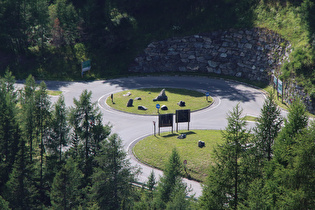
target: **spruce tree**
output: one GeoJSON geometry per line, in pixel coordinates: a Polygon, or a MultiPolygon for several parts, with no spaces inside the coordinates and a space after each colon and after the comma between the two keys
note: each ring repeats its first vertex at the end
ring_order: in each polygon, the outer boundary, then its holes
{"type": "Polygon", "coordinates": [[[81,194],[80,190],[81,182],[83,178],[83,174],[78,168],[77,163],[71,158],[69,158],[66,163],[56,175],[53,182],[50,194],[50,198],[53,209],[76,209],[82,204],[81,198],[81,194]]]}
{"type": "Polygon", "coordinates": [[[179,155],[176,148],[174,148],[170,156],[168,161],[165,166],[165,170],[163,172],[163,176],[161,177],[157,187],[158,195],[158,199],[164,203],[164,206],[170,199],[170,197],[172,193],[176,183],[177,183],[178,179],[181,179],[182,165],[182,163],[179,155]]]}
{"type": "Polygon", "coordinates": [[[245,179],[246,170],[243,168],[247,168],[246,163],[243,159],[245,156],[247,150],[246,145],[249,141],[249,133],[245,127],[246,123],[242,118],[242,110],[238,105],[232,109],[234,110],[229,113],[227,118],[228,122],[226,129],[222,133],[225,143],[214,149],[214,158],[215,164],[210,167],[210,171],[203,189],[203,194],[201,198],[200,207],[204,209],[223,209],[227,206],[233,209],[237,209],[240,202],[246,198],[246,187],[243,187],[243,183],[250,181],[245,179]]]}
{"type": "Polygon", "coordinates": [[[260,116],[257,120],[256,126],[254,129],[254,136],[255,134],[254,142],[257,149],[257,155],[259,155],[261,160],[268,159],[266,160],[270,161],[273,155],[273,151],[272,149],[274,142],[274,141],[278,134],[281,128],[283,120],[281,116],[281,114],[280,110],[277,106],[273,99],[274,97],[272,93],[270,93],[267,97],[261,110],[261,112],[260,116]]]}
{"type": "Polygon", "coordinates": [[[287,118],[288,119],[284,119],[284,127],[279,134],[275,141],[274,150],[274,156],[276,159],[276,161],[286,167],[292,157],[292,152],[293,152],[292,148],[296,142],[296,141],[295,137],[300,133],[307,127],[308,123],[308,118],[306,114],[306,108],[302,101],[298,98],[297,100],[293,101],[289,108],[289,112],[287,118]]]}
{"type": "Polygon", "coordinates": [[[63,95],[59,96],[58,101],[54,104],[52,114],[52,119],[50,124],[50,128],[48,138],[46,144],[49,149],[49,153],[54,156],[57,156],[60,164],[62,160],[62,149],[67,146],[70,140],[70,128],[68,124],[68,118],[67,120],[68,111],[65,104],[63,95]]]}
{"type": "Polygon", "coordinates": [[[137,168],[131,166],[129,161],[126,156],[126,154],[123,149],[121,140],[116,133],[108,137],[108,141],[103,141],[101,144],[100,150],[95,159],[97,165],[92,177],[92,198],[97,202],[101,209],[124,209],[132,207],[132,194],[133,188],[131,184],[136,181],[136,177],[139,172],[137,168]]]}
{"type": "Polygon", "coordinates": [[[18,113],[16,91],[14,87],[14,82],[15,82],[14,78],[11,73],[12,72],[7,71],[4,77],[0,81],[0,130],[0,167],[0,192],[7,180],[12,168],[18,148],[19,141],[17,137],[17,131],[18,127],[17,116],[18,113]]]}
{"type": "Polygon", "coordinates": [[[51,115],[50,111],[50,107],[51,103],[49,97],[47,93],[47,88],[45,82],[41,82],[37,91],[36,89],[35,96],[35,123],[37,142],[39,144],[40,150],[40,164],[39,191],[41,195],[41,201],[47,200],[47,194],[45,197],[44,182],[44,178],[45,156],[45,151],[44,142],[47,141],[51,115]]]}
{"type": "Polygon", "coordinates": [[[83,166],[83,171],[85,178],[86,184],[90,183],[89,182],[89,178],[92,173],[92,164],[93,158],[96,153],[100,141],[107,137],[110,132],[110,126],[102,126],[102,116],[96,104],[91,102],[92,91],[84,90],[80,96],[79,100],[75,99],[73,100],[75,106],[70,108],[69,122],[73,129],[73,138],[76,148],[75,148],[78,155],[83,154],[83,166]],[[83,151],[77,150],[77,149],[83,148],[83,151]],[[82,144],[82,147],[79,145],[82,144]]]}
{"type": "Polygon", "coordinates": [[[20,94],[21,112],[21,122],[25,138],[27,139],[29,146],[30,151],[29,152],[29,156],[31,162],[33,159],[33,143],[36,133],[36,129],[35,118],[36,114],[35,101],[35,93],[37,86],[37,85],[33,76],[29,75],[25,82],[25,84],[24,88],[21,92],[20,94]]]}
{"type": "Polygon", "coordinates": [[[35,175],[34,164],[30,160],[28,154],[29,150],[25,140],[20,136],[18,147],[18,153],[15,160],[12,171],[9,176],[9,180],[6,184],[5,189],[5,200],[9,201],[11,209],[34,209],[39,208],[40,204],[39,195],[36,187],[34,173],[35,175]]]}

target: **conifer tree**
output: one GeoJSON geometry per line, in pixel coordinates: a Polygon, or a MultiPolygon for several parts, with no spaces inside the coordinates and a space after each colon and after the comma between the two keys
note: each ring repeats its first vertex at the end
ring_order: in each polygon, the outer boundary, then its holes
{"type": "Polygon", "coordinates": [[[308,123],[308,118],[306,114],[306,108],[301,99],[297,99],[290,105],[288,114],[287,119],[284,119],[284,127],[279,134],[275,142],[274,149],[274,154],[277,162],[281,164],[285,167],[286,167],[292,157],[292,148],[296,142],[296,141],[295,137],[300,133],[307,127],[308,123]]]}
{"type": "MultiPolygon", "coordinates": [[[[89,178],[92,173],[92,168],[93,154],[95,154],[96,149],[98,145],[102,138],[106,138],[110,131],[110,128],[105,129],[102,124],[102,116],[96,104],[91,102],[91,98],[92,92],[90,91],[84,90],[80,96],[80,100],[74,99],[74,105],[76,106],[70,108],[70,114],[69,121],[73,129],[73,140],[75,140],[76,148],[77,149],[83,148],[83,153],[84,155],[83,160],[84,166],[83,172],[85,177],[86,185],[89,181],[89,178]],[[77,143],[82,143],[82,147],[77,143]]],[[[82,152],[78,150],[77,152],[79,156],[82,152]]]]}
{"type": "Polygon", "coordinates": [[[29,75],[25,82],[25,85],[23,90],[21,91],[20,96],[21,110],[22,108],[21,118],[21,122],[24,134],[28,142],[30,151],[29,154],[30,161],[34,160],[33,159],[33,142],[35,137],[36,131],[35,118],[36,114],[35,103],[35,93],[37,85],[36,85],[34,77],[31,75],[29,75]]]}
{"type": "Polygon", "coordinates": [[[48,137],[48,133],[50,122],[51,115],[50,112],[50,105],[51,103],[49,97],[47,93],[47,88],[45,82],[41,82],[39,86],[39,88],[35,93],[35,118],[36,134],[37,140],[39,144],[40,150],[40,174],[39,181],[40,179],[39,189],[41,196],[41,200],[44,201],[45,193],[43,182],[44,182],[44,173],[43,175],[45,164],[45,155],[44,157],[45,151],[44,142],[46,141],[48,137]]]}
{"type": "Polygon", "coordinates": [[[35,178],[34,176],[35,172],[33,163],[30,160],[28,154],[29,150],[25,140],[21,137],[19,138],[18,151],[9,180],[6,184],[5,191],[5,196],[6,200],[10,202],[10,207],[13,209],[34,209],[39,208],[40,204],[39,195],[35,183],[35,178]]]}
{"type": "Polygon", "coordinates": [[[81,182],[83,178],[83,174],[78,168],[77,163],[71,158],[69,158],[66,163],[56,175],[53,182],[51,191],[50,196],[52,207],[55,209],[77,209],[82,203],[80,195],[81,195],[80,190],[81,182]]]}
{"type": "Polygon", "coordinates": [[[214,150],[215,165],[210,166],[210,171],[203,189],[203,193],[201,198],[200,207],[204,209],[223,209],[227,206],[233,209],[237,209],[240,202],[245,199],[247,189],[242,184],[249,181],[244,179],[244,173],[246,173],[246,163],[243,159],[246,153],[246,145],[249,141],[249,132],[245,129],[246,123],[241,117],[242,111],[238,104],[229,114],[227,118],[228,120],[228,124],[226,128],[222,133],[225,142],[214,150]]]}
{"type": "Polygon", "coordinates": [[[8,177],[12,169],[13,164],[15,160],[15,157],[17,153],[19,139],[18,141],[17,134],[18,125],[17,118],[18,110],[16,106],[16,99],[17,101],[16,92],[14,86],[14,78],[11,73],[12,72],[7,71],[4,77],[0,81],[0,129],[0,188],[1,189],[8,179],[8,177]]]}
{"type": "Polygon", "coordinates": [[[262,108],[260,116],[257,120],[256,126],[254,129],[254,136],[255,134],[254,142],[257,149],[257,152],[260,157],[261,160],[268,159],[266,160],[270,161],[273,155],[272,146],[273,148],[274,141],[278,134],[281,128],[283,120],[281,116],[280,110],[277,106],[273,99],[274,95],[270,92],[266,99],[262,108]]]}
{"type": "Polygon", "coordinates": [[[181,179],[182,165],[180,157],[176,149],[174,147],[168,161],[165,166],[165,170],[163,172],[163,176],[161,177],[157,187],[158,195],[158,199],[160,199],[164,204],[165,205],[169,200],[176,183],[177,183],[178,179],[181,179]]]}
{"type": "Polygon", "coordinates": [[[62,160],[62,148],[68,146],[68,145],[70,138],[70,128],[68,124],[68,120],[67,118],[68,112],[64,101],[64,97],[62,94],[58,99],[58,101],[54,104],[54,108],[52,112],[52,118],[50,126],[49,135],[46,144],[49,149],[51,155],[58,156],[59,162],[63,161],[62,160]]]}
{"type": "Polygon", "coordinates": [[[129,208],[132,203],[131,201],[132,189],[133,189],[131,183],[135,182],[136,177],[139,172],[137,168],[131,166],[129,161],[126,157],[126,154],[123,149],[121,140],[116,133],[108,137],[108,141],[103,141],[99,152],[95,158],[97,166],[93,174],[92,179],[92,198],[96,200],[101,209],[124,209],[129,208]]]}

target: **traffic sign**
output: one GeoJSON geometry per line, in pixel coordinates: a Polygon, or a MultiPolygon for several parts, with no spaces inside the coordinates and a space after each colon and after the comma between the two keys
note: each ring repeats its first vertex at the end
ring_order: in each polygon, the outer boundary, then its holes
{"type": "Polygon", "coordinates": [[[206,92],[206,95],[207,97],[211,95],[210,94],[209,92],[206,92]]]}
{"type": "Polygon", "coordinates": [[[156,104],[156,108],[159,109],[160,108],[160,104],[156,104]]]}

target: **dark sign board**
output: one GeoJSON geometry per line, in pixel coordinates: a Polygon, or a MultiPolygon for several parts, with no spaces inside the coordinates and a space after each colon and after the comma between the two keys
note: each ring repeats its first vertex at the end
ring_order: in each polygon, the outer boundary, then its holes
{"type": "Polygon", "coordinates": [[[169,126],[173,127],[173,114],[162,114],[160,115],[159,116],[159,127],[171,127],[169,126]]]}
{"type": "Polygon", "coordinates": [[[188,110],[176,110],[176,123],[186,122],[190,122],[190,109],[186,109],[188,110]]]}

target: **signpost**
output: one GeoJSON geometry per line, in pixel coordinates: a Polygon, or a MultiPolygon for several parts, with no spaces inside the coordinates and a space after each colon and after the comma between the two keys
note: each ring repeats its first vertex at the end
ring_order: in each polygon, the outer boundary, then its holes
{"type": "Polygon", "coordinates": [[[210,95],[210,93],[208,92],[206,92],[206,99],[208,102],[208,98],[210,95]]]}
{"type": "Polygon", "coordinates": [[[186,158],[183,162],[184,166],[184,169],[187,174],[186,168],[187,162],[186,158]]]}
{"type": "Polygon", "coordinates": [[[161,104],[156,104],[157,111],[159,114],[160,105],[161,104]]]}
{"type": "Polygon", "coordinates": [[[82,76],[83,78],[83,73],[90,70],[91,68],[91,60],[86,60],[88,61],[83,61],[81,65],[82,65],[81,77],[82,76]]]}

